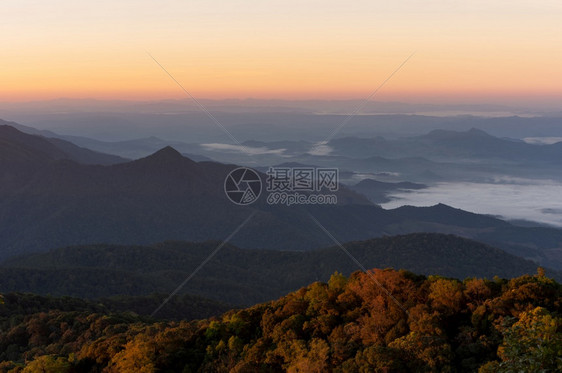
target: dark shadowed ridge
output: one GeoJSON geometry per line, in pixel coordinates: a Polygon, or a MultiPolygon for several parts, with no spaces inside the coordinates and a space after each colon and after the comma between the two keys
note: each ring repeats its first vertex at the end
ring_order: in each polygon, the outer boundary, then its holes
{"type": "Polygon", "coordinates": [[[30,162],[43,163],[55,160],[71,160],[83,164],[91,164],[108,165],[120,163],[127,161],[126,159],[116,156],[97,152],[87,149],[79,147],[69,142],[60,139],[44,137],[39,135],[31,135],[20,131],[8,124],[11,123],[0,120],[0,143],[2,146],[0,149],[0,161],[19,162],[30,162]]]}
{"type": "MultiPolygon", "coordinates": [[[[90,298],[121,294],[128,295],[144,295],[153,292],[168,293],[184,280],[219,243],[210,241],[197,243],[168,241],[163,243],[147,246],[99,245],[61,248],[44,253],[27,255],[7,261],[0,268],[0,291],[25,291],[43,294],[70,295],[90,298]]],[[[304,252],[242,249],[227,244],[189,284],[183,291],[189,293],[238,305],[245,305],[266,301],[315,281],[327,281],[334,272],[338,271],[347,275],[360,269],[338,246],[304,252]]],[[[481,243],[451,235],[423,233],[380,238],[346,243],[345,248],[367,268],[387,268],[404,269],[428,275],[438,275],[463,279],[469,277],[509,277],[535,273],[537,268],[536,264],[481,243]]],[[[561,272],[548,271],[551,276],[560,278],[561,272]]]]}
{"type": "Polygon", "coordinates": [[[470,130],[463,132],[454,131],[446,130],[434,130],[425,135],[418,137],[421,139],[428,139],[442,141],[462,140],[465,141],[470,139],[477,140],[487,139],[488,140],[496,140],[503,141],[479,129],[475,128],[471,128],[470,130]]]}
{"type": "Polygon", "coordinates": [[[153,162],[158,162],[165,163],[170,162],[177,161],[181,159],[187,159],[180,153],[171,146],[166,146],[149,156],[141,159],[146,161],[149,160],[153,162]]]}
{"type": "Polygon", "coordinates": [[[24,161],[43,162],[53,160],[69,158],[67,154],[48,141],[43,137],[25,134],[8,125],[0,125],[0,141],[2,145],[0,149],[0,160],[9,161],[26,162],[24,161]]]}
{"type": "Polygon", "coordinates": [[[430,207],[425,207],[403,206],[393,210],[396,214],[404,218],[417,219],[429,222],[444,224],[454,224],[465,227],[474,228],[496,228],[509,227],[510,224],[502,220],[484,215],[472,213],[440,203],[430,207]]]}
{"type": "Polygon", "coordinates": [[[166,169],[188,169],[191,171],[199,170],[201,168],[198,163],[183,155],[171,146],[167,146],[146,157],[133,161],[129,163],[131,166],[146,167],[153,169],[161,168],[166,169]]]}

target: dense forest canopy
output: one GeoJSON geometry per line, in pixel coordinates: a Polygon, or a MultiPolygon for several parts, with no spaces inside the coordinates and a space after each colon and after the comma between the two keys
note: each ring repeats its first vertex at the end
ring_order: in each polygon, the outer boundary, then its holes
{"type": "Polygon", "coordinates": [[[401,372],[405,371],[434,372],[493,372],[534,371],[553,372],[562,370],[562,286],[539,270],[535,276],[525,275],[511,280],[470,278],[463,281],[436,276],[420,276],[407,271],[373,270],[369,274],[357,271],[348,278],[336,272],[327,283],[317,282],[274,301],[239,310],[228,311],[220,317],[178,322],[152,320],[129,313],[105,313],[95,310],[63,308],[60,304],[33,314],[2,316],[0,337],[0,372],[191,372],[204,371],[229,372],[401,372]]]}
{"type": "MultiPolygon", "coordinates": [[[[194,242],[167,241],[145,246],[115,245],[110,244],[67,247],[10,259],[0,265],[0,292],[15,291],[45,295],[68,296],[93,299],[110,297],[114,295],[143,296],[154,293],[169,294],[221,243],[216,241],[194,242]]],[[[357,270],[356,264],[337,246],[303,252],[238,248],[227,243],[184,289],[187,293],[240,307],[246,307],[278,298],[316,281],[327,281],[336,270],[347,276],[357,270]]],[[[491,278],[495,275],[506,279],[535,272],[537,264],[482,243],[452,235],[429,233],[406,234],[345,243],[343,247],[367,268],[399,268],[426,275],[436,274],[456,278],[476,277],[491,278]]],[[[558,281],[562,280],[562,272],[546,269],[548,276],[558,281]]]]}

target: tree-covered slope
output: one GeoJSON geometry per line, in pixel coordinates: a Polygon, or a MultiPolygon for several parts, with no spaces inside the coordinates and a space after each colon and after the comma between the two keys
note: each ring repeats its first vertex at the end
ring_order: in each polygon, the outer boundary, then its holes
{"type": "Polygon", "coordinates": [[[66,372],[375,372],[494,372],[529,371],[557,372],[562,368],[562,286],[541,273],[506,280],[496,279],[492,281],[474,278],[463,281],[436,276],[424,277],[405,271],[373,270],[368,273],[357,272],[348,277],[335,273],[327,283],[316,282],[277,300],[226,313],[221,317],[189,322],[155,322],[124,314],[105,315],[100,313],[53,311],[23,316],[2,324],[0,335],[0,372],[32,372],[41,371],[66,372]]]}
{"type": "MultiPolygon", "coordinates": [[[[6,261],[0,268],[0,292],[16,291],[95,298],[116,295],[138,296],[154,293],[171,293],[218,246],[218,242],[209,241],[201,243],[169,242],[147,246],[129,246],[105,245],[70,247],[24,256],[6,261]]],[[[331,247],[304,252],[242,249],[227,244],[183,289],[184,292],[237,305],[249,305],[273,299],[315,281],[327,281],[332,273],[338,271],[347,275],[358,269],[355,263],[338,247],[331,247]]],[[[433,234],[412,234],[346,243],[345,248],[367,268],[388,268],[404,269],[428,275],[441,275],[459,278],[476,277],[512,277],[535,272],[537,265],[490,246],[451,235],[433,234]]],[[[559,278],[559,273],[553,271],[551,274],[559,278]]]]}

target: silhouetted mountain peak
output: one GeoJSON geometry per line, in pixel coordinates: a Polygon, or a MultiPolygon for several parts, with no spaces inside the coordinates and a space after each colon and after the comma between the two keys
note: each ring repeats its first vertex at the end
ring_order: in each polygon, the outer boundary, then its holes
{"type": "Polygon", "coordinates": [[[149,170],[156,172],[167,170],[167,172],[177,173],[181,170],[188,170],[192,171],[199,168],[197,162],[194,161],[184,156],[171,146],[167,146],[144,158],[137,160],[132,163],[144,170],[145,173],[149,170]]]}
{"type": "Polygon", "coordinates": [[[144,159],[148,159],[162,161],[176,161],[182,159],[186,159],[182,154],[172,147],[170,146],[166,146],[149,156],[144,159]]]}

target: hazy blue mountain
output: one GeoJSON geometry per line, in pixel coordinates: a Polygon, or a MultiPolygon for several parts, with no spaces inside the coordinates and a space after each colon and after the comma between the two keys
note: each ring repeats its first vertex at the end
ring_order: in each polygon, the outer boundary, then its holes
{"type": "Polygon", "coordinates": [[[51,131],[47,130],[40,130],[33,127],[23,125],[15,122],[7,121],[0,120],[1,121],[6,125],[13,127],[21,132],[33,135],[37,135],[49,138],[60,138],[61,136],[51,131]]]}
{"type": "MultiPolygon", "coordinates": [[[[153,135],[167,126],[150,126],[146,123],[130,133],[143,133],[150,130],[151,135],[145,138],[119,141],[102,141],[81,136],[55,135],[60,138],[97,151],[135,159],[147,156],[166,146],[171,146],[195,161],[214,160],[219,162],[240,164],[261,168],[284,163],[314,164],[325,167],[336,167],[356,173],[378,174],[383,176],[382,181],[396,182],[405,180],[414,182],[431,183],[442,181],[456,181],[483,182],[503,176],[525,178],[562,180],[559,168],[562,157],[562,144],[540,145],[526,143],[520,140],[495,137],[475,128],[463,131],[437,129],[423,135],[386,138],[379,136],[351,136],[335,138],[328,145],[328,152],[323,155],[313,155],[309,153],[315,142],[301,139],[264,141],[250,140],[243,142],[244,147],[231,143],[231,139],[217,138],[209,142],[201,142],[198,136],[187,137],[175,132],[169,134],[174,141],[164,140],[153,135]],[[187,142],[178,139],[189,138],[187,142]]],[[[194,134],[209,131],[199,127],[201,122],[187,126],[194,134]]],[[[463,118],[476,126],[488,122],[482,118],[463,118]]],[[[242,123],[232,124],[233,128],[239,129],[247,125],[242,123]]],[[[355,177],[351,174],[346,183],[353,183],[355,177]]],[[[254,132],[258,139],[264,131],[260,130],[254,132]]],[[[33,131],[29,127],[19,126],[28,131],[33,131]]],[[[384,122],[390,118],[375,118],[384,122]]],[[[399,124],[401,117],[395,117],[399,124]]],[[[447,122],[442,124],[451,128],[447,122]]],[[[184,129],[174,127],[179,131],[184,129]]]]}
{"type": "Polygon", "coordinates": [[[27,252],[40,251],[70,245],[100,243],[127,244],[147,244],[171,239],[197,241],[226,238],[253,212],[257,214],[233,239],[233,243],[243,247],[266,249],[306,250],[328,244],[330,240],[312,220],[310,213],[341,241],[366,239],[383,235],[422,232],[452,233],[488,242],[521,256],[562,269],[562,261],[557,250],[562,240],[562,229],[517,227],[498,219],[466,212],[441,205],[428,208],[406,208],[386,211],[374,205],[365,197],[342,186],[337,193],[338,205],[271,206],[267,203],[265,195],[252,205],[243,208],[228,201],[223,189],[226,174],[238,166],[209,162],[194,162],[169,146],[144,159],[108,166],[78,164],[65,158],[65,153],[43,138],[24,134],[13,129],[5,131],[34,141],[30,151],[22,151],[17,142],[5,137],[4,167],[0,168],[0,179],[5,180],[0,187],[0,259],[27,252]],[[45,152],[53,152],[51,158],[40,156],[42,147],[45,152]]]}
{"type": "MultiPolygon", "coordinates": [[[[189,100],[150,102],[72,101],[59,100],[47,102],[0,107],[5,116],[26,125],[67,135],[84,136],[106,141],[117,141],[154,136],[191,143],[211,143],[228,141],[228,137],[189,100]]],[[[471,128],[479,128],[495,136],[517,138],[548,136],[562,136],[559,111],[551,113],[526,112],[523,108],[506,108],[485,106],[454,106],[442,107],[438,110],[426,105],[422,108],[406,104],[372,102],[365,107],[361,114],[355,117],[341,131],[340,136],[372,137],[381,136],[389,138],[420,135],[438,129],[465,131],[471,128]],[[453,112],[474,113],[481,116],[446,114],[453,112]],[[418,114],[444,111],[444,115],[418,115],[418,114]],[[515,116],[516,113],[535,114],[534,116],[515,116]],[[489,110],[495,117],[487,117],[489,110]]],[[[314,142],[322,141],[334,128],[338,127],[357,106],[355,101],[290,103],[277,100],[268,102],[256,100],[203,101],[216,118],[241,141],[254,140],[262,141],[299,140],[314,142]]]]}
{"type": "Polygon", "coordinates": [[[123,141],[102,141],[79,136],[59,136],[62,138],[84,147],[109,154],[114,154],[131,159],[136,159],[145,157],[167,146],[172,146],[177,150],[192,159],[197,161],[202,160],[212,160],[202,155],[191,153],[199,150],[200,146],[197,144],[191,144],[178,141],[174,141],[164,140],[154,136],[123,141]]]}
{"type": "Polygon", "coordinates": [[[368,197],[373,203],[383,203],[390,200],[388,196],[389,193],[401,190],[417,190],[426,188],[427,186],[419,183],[403,182],[390,183],[388,182],[383,182],[371,179],[365,179],[354,185],[350,186],[351,189],[368,197]]]}
{"type": "Polygon", "coordinates": [[[117,155],[129,159],[136,159],[145,157],[167,146],[174,146],[174,148],[184,153],[188,157],[197,161],[204,160],[211,160],[210,158],[197,154],[187,153],[183,151],[200,147],[198,144],[190,144],[179,141],[173,141],[165,140],[152,136],[144,138],[134,139],[123,141],[102,141],[91,138],[80,136],[75,136],[60,134],[46,130],[40,130],[33,127],[23,125],[13,122],[4,122],[24,133],[46,137],[51,141],[58,139],[92,150],[102,153],[117,155]]]}
{"type": "Polygon", "coordinates": [[[542,163],[546,165],[560,163],[562,158],[562,144],[542,145],[527,143],[510,139],[496,137],[476,128],[461,132],[439,129],[421,136],[387,140],[381,137],[369,138],[363,138],[349,137],[332,140],[329,144],[334,150],[333,154],[337,155],[357,158],[380,157],[394,158],[421,157],[436,161],[449,161],[453,160],[470,162],[488,160],[492,162],[502,160],[514,163],[542,163]]]}

